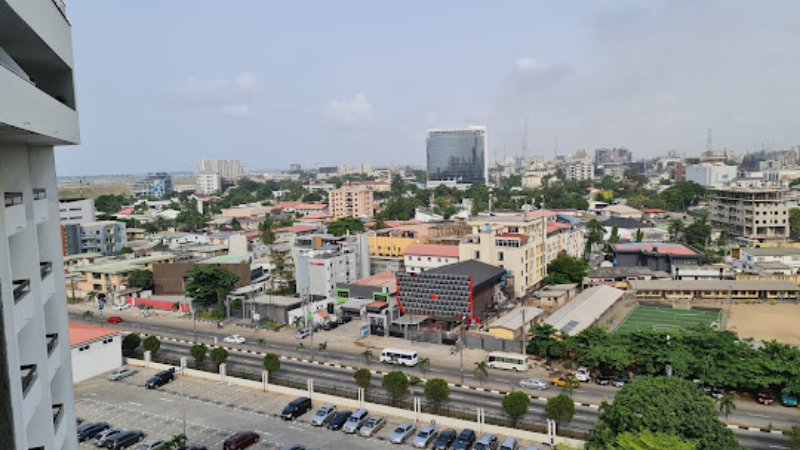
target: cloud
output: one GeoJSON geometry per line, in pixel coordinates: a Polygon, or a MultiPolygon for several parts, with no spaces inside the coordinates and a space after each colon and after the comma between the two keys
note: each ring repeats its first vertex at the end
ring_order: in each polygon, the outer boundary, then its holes
{"type": "Polygon", "coordinates": [[[367,98],[366,94],[362,93],[358,93],[353,100],[347,101],[339,101],[335,100],[326,105],[325,110],[325,115],[330,121],[336,125],[349,127],[356,126],[372,121],[375,117],[372,105],[367,98]]]}
{"type": "Polygon", "coordinates": [[[259,84],[256,75],[250,72],[244,72],[234,78],[230,79],[207,79],[189,78],[185,83],[173,96],[179,103],[192,107],[215,109],[223,115],[231,117],[244,117],[250,115],[250,104],[259,91],[259,84]]]}
{"type": "Polygon", "coordinates": [[[515,63],[515,69],[519,72],[538,72],[546,69],[548,67],[531,57],[519,57],[515,63]]]}

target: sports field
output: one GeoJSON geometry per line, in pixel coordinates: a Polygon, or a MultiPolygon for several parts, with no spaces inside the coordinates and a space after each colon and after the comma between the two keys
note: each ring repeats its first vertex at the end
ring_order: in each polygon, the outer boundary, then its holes
{"type": "Polygon", "coordinates": [[[700,310],[690,310],[674,309],[670,307],[661,307],[655,306],[639,305],[628,316],[615,331],[615,333],[623,333],[645,329],[662,330],[676,330],[699,324],[711,325],[719,322],[719,313],[700,310]]]}

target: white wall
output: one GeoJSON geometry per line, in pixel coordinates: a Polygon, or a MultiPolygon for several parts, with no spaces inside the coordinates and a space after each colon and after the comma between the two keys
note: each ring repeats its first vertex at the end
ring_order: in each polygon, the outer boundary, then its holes
{"type": "Polygon", "coordinates": [[[122,335],[118,334],[84,344],[73,346],[71,350],[73,379],[74,384],[85,380],[120,367],[123,363],[121,343],[122,339],[122,335]],[[104,341],[110,339],[111,342],[104,343],[104,341]],[[88,349],[80,349],[88,346],[88,349]]]}

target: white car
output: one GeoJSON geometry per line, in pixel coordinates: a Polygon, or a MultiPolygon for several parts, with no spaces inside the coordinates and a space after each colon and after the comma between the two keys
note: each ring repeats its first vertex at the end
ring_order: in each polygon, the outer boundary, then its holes
{"type": "Polygon", "coordinates": [[[161,439],[157,439],[153,440],[150,440],[143,443],[136,449],[138,450],[156,450],[161,448],[165,445],[165,440],[161,439]]]}
{"type": "Polygon", "coordinates": [[[113,372],[109,376],[110,381],[117,381],[128,377],[133,375],[137,373],[137,370],[132,368],[128,366],[123,366],[113,372]]]}
{"type": "Polygon", "coordinates": [[[231,335],[224,338],[224,342],[229,343],[238,344],[242,344],[246,342],[246,340],[243,336],[237,335],[231,335]]]}
{"type": "Polygon", "coordinates": [[[123,304],[114,305],[112,309],[112,310],[117,311],[121,311],[129,309],[131,306],[130,304],[126,303],[121,303],[123,304]]]}
{"type": "Polygon", "coordinates": [[[543,380],[535,378],[530,378],[528,379],[524,379],[519,382],[519,387],[530,389],[545,390],[548,388],[548,384],[543,380]]]}
{"type": "Polygon", "coordinates": [[[591,380],[591,376],[590,371],[587,367],[579,367],[575,375],[576,379],[580,382],[588,382],[591,380]]]}

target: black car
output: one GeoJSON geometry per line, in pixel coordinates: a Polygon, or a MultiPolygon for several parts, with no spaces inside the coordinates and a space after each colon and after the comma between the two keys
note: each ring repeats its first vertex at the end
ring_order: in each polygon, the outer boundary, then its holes
{"type": "Polygon", "coordinates": [[[144,432],[136,430],[132,430],[117,434],[107,440],[105,445],[107,449],[116,450],[125,449],[145,439],[144,432]]]}
{"type": "Polygon", "coordinates": [[[322,325],[323,330],[328,331],[332,330],[338,327],[338,323],[333,321],[327,321],[322,325]]]}
{"type": "Polygon", "coordinates": [[[301,397],[294,400],[287,405],[284,409],[281,414],[281,418],[285,420],[293,420],[309,411],[312,407],[312,403],[310,398],[306,397],[301,397]]]}
{"type": "Polygon", "coordinates": [[[474,444],[477,439],[475,431],[468,429],[464,429],[458,436],[452,448],[454,450],[470,450],[474,444]]]}
{"type": "Polygon", "coordinates": [[[341,411],[336,414],[332,420],[328,423],[327,428],[331,430],[336,431],[340,430],[350,417],[353,413],[350,411],[341,411]]]}
{"type": "Polygon", "coordinates": [[[288,445],[283,447],[282,446],[280,450],[306,450],[306,448],[305,447],[300,445],[292,444],[293,445],[288,445]]]}
{"type": "Polygon", "coordinates": [[[242,450],[256,443],[260,440],[260,436],[256,433],[247,431],[245,432],[238,432],[226,439],[223,444],[223,450],[242,450]]]}
{"type": "Polygon", "coordinates": [[[202,445],[188,445],[190,446],[185,446],[178,449],[179,450],[208,450],[206,446],[202,445]]]}
{"type": "Polygon", "coordinates": [[[598,385],[609,385],[611,381],[612,377],[609,374],[605,373],[600,373],[600,374],[596,376],[595,380],[598,385]]]}
{"type": "Polygon", "coordinates": [[[456,431],[452,429],[446,429],[441,432],[433,443],[432,450],[446,450],[450,449],[456,439],[456,431]]]}
{"type": "Polygon", "coordinates": [[[81,425],[77,429],[77,437],[79,442],[83,442],[92,438],[100,432],[110,428],[109,424],[105,422],[100,422],[96,423],[90,423],[81,425]]]}
{"type": "Polygon", "coordinates": [[[146,383],[146,387],[149,389],[154,389],[164,385],[175,379],[175,368],[170,368],[170,369],[159,372],[149,379],[146,383]]]}
{"type": "Polygon", "coordinates": [[[352,317],[350,316],[342,316],[338,318],[337,323],[340,325],[351,322],[352,321],[352,317]]]}

